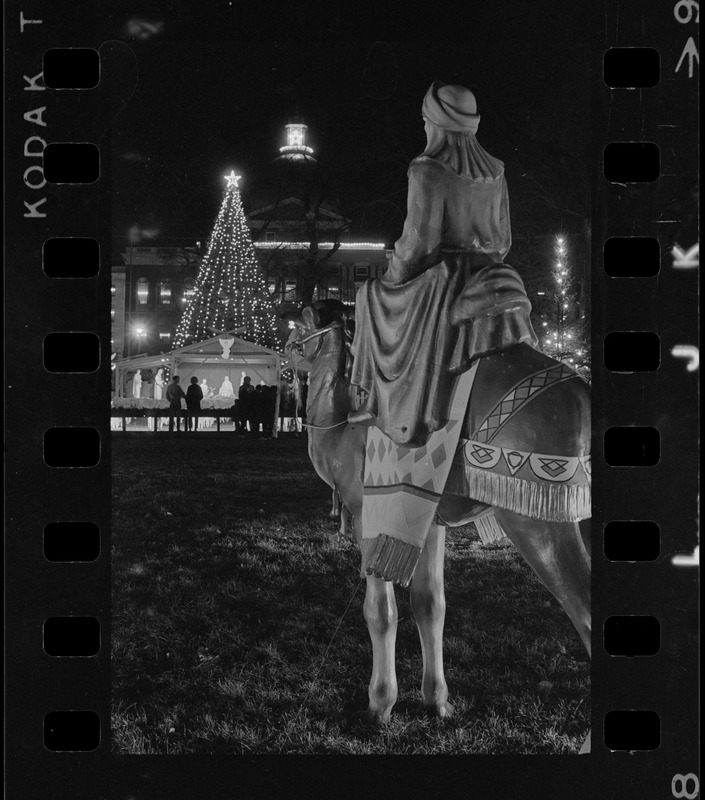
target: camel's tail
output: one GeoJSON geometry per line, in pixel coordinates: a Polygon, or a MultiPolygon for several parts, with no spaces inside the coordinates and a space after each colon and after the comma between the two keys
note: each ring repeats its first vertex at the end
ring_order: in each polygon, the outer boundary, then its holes
{"type": "Polygon", "coordinates": [[[480,537],[482,544],[486,546],[494,544],[502,540],[506,535],[504,531],[496,519],[493,509],[490,509],[481,516],[473,520],[475,526],[480,537]]]}

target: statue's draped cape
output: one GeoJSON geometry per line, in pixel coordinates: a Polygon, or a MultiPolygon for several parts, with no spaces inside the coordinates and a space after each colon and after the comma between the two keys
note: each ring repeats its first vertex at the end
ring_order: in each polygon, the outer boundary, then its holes
{"type": "Polygon", "coordinates": [[[352,383],[365,390],[367,408],[376,418],[376,424],[398,445],[420,446],[446,423],[454,375],[467,370],[475,359],[523,341],[533,347],[538,343],[529,318],[531,305],[518,272],[501,260],[511,247],[508,194],[502,163],[485,152],[471,135],[465,138],[464,170],[459,174],[441,161],[422,155],[410,164],[407,218],[402,236],[397,242],[387,271],[381,279],[368,281],[357,293],[352,383]]]}

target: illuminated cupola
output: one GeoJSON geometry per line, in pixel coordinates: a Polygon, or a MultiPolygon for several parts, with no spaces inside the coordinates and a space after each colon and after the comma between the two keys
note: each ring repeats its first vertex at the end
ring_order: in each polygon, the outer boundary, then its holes
{"type": "Polygon", "coordinates": [[[307,131],[308,129],[307,125],[300,121],[287,123],[286,127],[286,145],[280,148],[281,155],[277,159],[285,159],[291,161],[300,161],[304,160],[315,162],[313,155],[313,149],[306,144],[307,131]]]}

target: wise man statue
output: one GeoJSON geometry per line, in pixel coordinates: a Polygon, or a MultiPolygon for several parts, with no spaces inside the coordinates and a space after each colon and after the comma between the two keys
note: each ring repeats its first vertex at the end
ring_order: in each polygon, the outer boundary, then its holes
{"type": "Polygon", "coordinates": [[[367,281],[357,293],[352,383],[361,389],[365,404],[348,416],[351,423],[374,423],[398,445],[422,446],[431,434],[445,425],[455,376],[467,370],[474,360],[523,341],[532,346],[539,344],[529,318],[531,306],[519,274],[503,261],[511,246],[509,203],[503,163],[486,152],[475,138],[480,120],[474,95],[466,88],[434,81],[421,104],[427,140],[425,151],[410,163],[406,222],[400,239],[396,243],[387,271],[381,278],[367,281]]]}
{"type": "Polygon", "coordinates": [[[140,369],[137,369],[133,378],[133,398],[137,399],[141,397],[142,378],[140,369]]]}
{"type": "Polygon", "coordinates": [[[162,399],[163,395],[164,387],[164,372],[163,368],[159,368],[155,376],[154,399],[162,399]]]}

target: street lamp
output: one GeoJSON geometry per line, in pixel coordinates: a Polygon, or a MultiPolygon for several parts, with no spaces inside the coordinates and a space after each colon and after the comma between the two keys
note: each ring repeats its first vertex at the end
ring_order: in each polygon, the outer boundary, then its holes
{"type": "Polygon", "coordinates": [[[136,326],[133,330],[134,335],[137,339],[137,353],[141,352],[142,342],[143,339],[146,339],[147,333],[146,329],[141,326],[136,326]]]}

